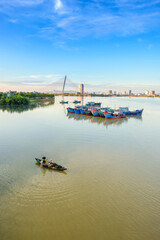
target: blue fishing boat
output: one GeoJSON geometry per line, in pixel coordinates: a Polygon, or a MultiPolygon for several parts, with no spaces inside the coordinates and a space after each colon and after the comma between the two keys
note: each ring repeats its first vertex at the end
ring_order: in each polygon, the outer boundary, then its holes
{"type": "Polygon", "coordinates": [[[118,112],[120,113],[124,113],[128,114],[129,112],[129,108],[127,107],[119,107],[118,112]]]}
{"type": "Polygon", "coordinates": [[[85,114],[86,115],[92,115],[91,110],[90,109],[86,109],[84,110],[85,114]]]}
{"type": "Polygon", "coordinates": [[[74,108],[72,108],[68,107],[67,109],[68,113],[75,113],[74,108]]]}
{"type": "Polygon", "coordinates": [[[122,118],[126,117],[126,114],[124,113],[116,113],[118,114],[108,112],[104,112],[105,118],[109,119],[113,119],[122,118]]]}
{"type": "Polygon", "coordinates": [[[98,109],[94,108],[91,108],[91,112],[93,116],[97,117],[100,116],[98,109]]]}
{"type": "Polygon", "coordinates": [[[98,109],[99,114],[101,117],[105,117],[104,112],[109,112],[113,113],[114,111],[114,110],[108,107],[104,108],[102,108],[98,109]]]}
{"type": "Polygon", "coordinates": [[[101,103],[92,102],[88,102],[86,105],[86,106],[93,107],[101,107],[101,103]]]}
{"type": "Polygon", "coordinates": [[[84,106],[82,108],[81,106],[80,112],[82,115],[86,115],[86,112],[84,111],[88,110],[88,108],[84,106]]]}
{"type": "Polygon", "coordinates": [[[80,101],[76,100],[72,102],[75,104],[81,103],[81,101],[80,101]]]}
{"type": "Polygon", "coordinates": [[[82,109],[79,107],[77,107],[75,108],[74,109],[75,114],[81,114],[80,110],[82,109]]]}
{"type": "Polygon", "coordinates": [[[140,109],[142,110],[130,111],[129,112],[128,110],[127,115],[136,116],[141,116],[143,112],[144,109],[140,109]]]}
{"type": "Polygon", "coordinates": [[[61,102],[60,100],[60,104],[68,104],[68,101],[66,101],[62,100],[61,102]]]}

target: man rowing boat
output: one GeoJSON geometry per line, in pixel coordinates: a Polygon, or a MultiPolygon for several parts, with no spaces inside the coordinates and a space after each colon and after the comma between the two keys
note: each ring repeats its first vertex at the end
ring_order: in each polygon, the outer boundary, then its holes
{"type": "Polygon", "coordinates": [[[48,163],[46,157],[42,157],[41,164],[43,167],[48,167],[48,163]]]}

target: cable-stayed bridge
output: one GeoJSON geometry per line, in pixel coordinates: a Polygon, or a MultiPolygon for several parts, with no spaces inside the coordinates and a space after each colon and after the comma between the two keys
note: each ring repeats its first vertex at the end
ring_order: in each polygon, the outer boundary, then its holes
{"type": "Polygon", "coordinates": [[[69,92],[77,92],[78,90],[78,84],[74,82],[66,76],[63,78],[61,78],[54,82],[50,84],[49,83],[50,90],[57,91],[63,94],[69,92]]]}

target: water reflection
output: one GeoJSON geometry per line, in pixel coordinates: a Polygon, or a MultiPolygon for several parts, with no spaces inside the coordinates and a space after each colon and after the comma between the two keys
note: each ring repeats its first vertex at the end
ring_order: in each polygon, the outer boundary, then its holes
{"type": "MultiPolygon", "coordinates": [[[[16,112],[12,114],[0,111],[1,115],[0,134],[1,151],[0,168],[0,238],[14,240],[43,239],[52,240],[54,235],[54,240],[68,240],[72,239],[81,240],[114,239],[133,240],[144,240],[159,239],[160,207],[160,176],[159,172],[160,166],[159,132],[160,102],[155,99],[129,98],[84,98],[84,104],[89,101],[103,102],[103,106],[129,106],[133,108],[145,108],[143,115],[143,122],[141,117],[128,117],[124,119],[107,120],[98,117],[70,114],[66,116],[63,111],[63,106],[59,104],[58,96],[55,105],[47,108],[43,108],[18,114],[16,112]],[[68,168],[66,173],[59,172],[35,166],[34,156],[40,157],[44,155],[50,159],[54,156],[54,160],[68,168]]],[[[74,97],[67,98],[73,108],[74,97]]]]}
{"type": "Polygon", "coordinates": [[[29,110],[31,111],[37,108],[41,107],[45,107],[51,105],[53,105],[55,103],[53,99],[52,101],[40,102],[31,103],[30,105],[26,105],[25,107],[25,105],[21,106],[15,105],[17,106],[3,106],[5,105],[0,106],[0,110],[3,112],[8,111],[6,112],[13,113],[21,113],[25,111],[29,111],[29,110]]]}
{"type": "Polygon", "coordinates": [[[103,126],[108,127],[110,125],[116,125],[118,126],[126,122],[131,118],[133,119],[142,121],[142,116],[127,116],[126,118],[116,119],[106,119],[101,117],[97,117],[86,115],[76,114],[72,113],[68,113],[67,115],[68,119],[73,119],[77,121],[89,121],[91,123],[95,123],[99,125],[105,125],[103,126]]]}
{"type": "MultiPolygon", "coordinates": [[[[120,125],[128,121],[128,117],[119,119],[106,119],[101,117],[97,117],[86,115],[82,115],[78,114],[80,115],[69,113],[67,115],[68,119],[73,119],[77,121],[89,121],[91,123],[95,123],[99,125],[103,125],[107,127],[109,125],[120,125]]],[[[138,116],[138,118],[136,116],[136,119],[139,119],[141,120],[142,118],[138,116]]]]}
{"type": "Polygon", "coordinates": [[[56,172],[62,174],[67,175],[67,172],[63,171],[54,170],[40,166],[39,164],[35,163],[35,166],[36,164],[38,168],[40,168],[42,175],[43,176],[44,176],[48,173],[50,173],[51,174],[56,172]]]}
{"type": "Polygon", "coordinates": [[[143,121],[142,116],[127,116],[128,118],[132,118],[133,119],[142,121],[142,119],[143,121]]]}

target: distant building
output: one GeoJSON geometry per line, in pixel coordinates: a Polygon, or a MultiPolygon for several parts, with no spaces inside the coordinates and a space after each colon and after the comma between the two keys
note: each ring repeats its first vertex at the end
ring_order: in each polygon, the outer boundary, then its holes
{"type": "Polygon", "coordinates": [[[109,96],[110,95],[112,94],[112,90],[108,90],[107,92],[109,96]]]}
{"type": "Polygon", "coordinates": [[[145,95],[149,95],[149,91],[147,89],[145,92],[145,95]]]}
{"type": "Polygon", "coordinates": [[[84,94],[84,84],[79,84],[79,91],[77,91],[81,94],[84,94]]]}
{"type": "Polygon", "coordinates": [[[129,95],[132,95],[132,91],[130,89],[129,91],[129,95]]]}
{"type": "Polygon", "coordinates": [[[150,93],[150,95],[155,95],[155,91],[153,89],[150,93]]]}
{"type": "Polygon", "coordinates": [[[126,91],[123,91],[122,95],[126,95],[126,91]]]}
{"type": "Polygon", "coordinates": [[[113,95],[116,95],[116,91],[113,91],[113,95]]]}

